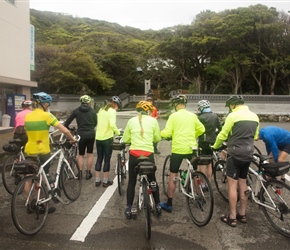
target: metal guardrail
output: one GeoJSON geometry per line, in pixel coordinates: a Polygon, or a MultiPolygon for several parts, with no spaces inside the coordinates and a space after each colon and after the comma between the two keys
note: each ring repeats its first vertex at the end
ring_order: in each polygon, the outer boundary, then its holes
{"type": "MultiPolygon", "coordinates": [[[[290,103],[290,95],[242,95],[246,103],[247,102],[257,102],[262,103],[267,102],[285,102],[290,103]]],[[[232,95],[220,95],[200,94],[184,94],[186,95],[189,102],[197,101],[202,100],[207,100],[213,102],[224,102],[232,95]]],[[[130,96],[130,102],[138,102],[138,101],[146,99],[146,95],[132,95],[134,96],[130,96]]]]}

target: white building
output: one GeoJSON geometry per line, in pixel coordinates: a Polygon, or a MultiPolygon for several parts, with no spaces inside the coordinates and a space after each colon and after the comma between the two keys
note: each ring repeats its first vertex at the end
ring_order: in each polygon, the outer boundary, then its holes
{"type": "Polygon", "coordinates": [[[24,1],[16,0],[1,0],[0,3],[0,120],[2,115],[6,113],[6,99],[7,94],[26,94],[26,99],[30,99],[30,91],[31,87],[37,87],[37,82],[30,81],[30,72],[31,68],[34,69],[34,31],[32,26],[30,26],[30,9],[29,0],[24,1]]]}

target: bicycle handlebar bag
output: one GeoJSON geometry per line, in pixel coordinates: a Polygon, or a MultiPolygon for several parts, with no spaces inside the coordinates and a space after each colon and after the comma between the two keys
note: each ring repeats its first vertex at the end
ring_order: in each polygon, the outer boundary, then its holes
{"type": "Polygon", "coordinates": [[[121,150],[125,149],[126,146],[125,143],[113,142],[111,144],[111,148],[114,150],[121,150]]]}

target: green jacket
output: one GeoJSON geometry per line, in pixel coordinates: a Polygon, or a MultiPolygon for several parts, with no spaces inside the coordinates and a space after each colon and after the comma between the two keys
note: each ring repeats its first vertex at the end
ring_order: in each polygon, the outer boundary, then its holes
{"type": "Polygon", "coordinates": [[[158,142],[161,140],[160,131],[159,125],[157,120],[154,118],[150,116],[146,115],[142,115],[141,123],[142,125],[143,131],[143,135],[142,137],[141,130],[141,126],[138,117],[134,117],[129,120],[124,131],[123,138],[123,142],[127,143],[131,143],[130,148],[130,150],[141,150],[149,152],[154,152],[153,143],[154,142],[158,142]]]}
{"type": "Polygon", "coordinates": [[[107,111],[101,108],[97,115],[98,119],[97,117],[98,123],[96,129],[96,134],[95,139],[98,140],[106,140],[113,137],[115,132],[116,136],[117,135],[121,134],[116,125],[116,110],[112,108],[109,108],[107,111]]]}
{"type": "Polygon", "coordinates": [[[244,105],[239,105],[227,116],[224,124],[214,143],[213,148],[218,149],[223,142],[227,140],[228,154],[229,155],[241,161],[251,161],[254,150],[254,140],[258,139],[259,127],[259,119],[257,115],[249,110],[248,106],[244,105]]]}
{"type": "Polygon", "coordinates": [[[196,115],[190,112],[185,109],[179,109],[178,111],[170,115],[165,127],[161,132],[161,136],[164,138],[172,137],[172,148],[171,152],[178,154],[191,154],[193,148],[197,148],[198,145],[196,139],[205,132],[205,126],[201,123],[196,115]]]}

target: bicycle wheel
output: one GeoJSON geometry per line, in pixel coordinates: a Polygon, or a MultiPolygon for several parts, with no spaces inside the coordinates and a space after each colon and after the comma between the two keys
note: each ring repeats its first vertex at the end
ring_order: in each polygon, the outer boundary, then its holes
{"type": "Polygon", "coordinates": [[[226,161],[222,160],[218,160],[220,161],[217,161],[213,170],[214,170],[214,179],[215,185],[219,193],[223,199],[227,202],[228,202],[228,185],[226,173],[226,161]]]}
{"type": "Polygon", "coordinates": [[[6,159],[4,162],[2,169],[2,178],[3,184],[5,188],[9,194],[13,195],[15,189],[18,184],[22,179],[22,176],[17,173],[14,169],[14,165],[19,159],[19,154],[14,154],[12,155],[7,155],[6,159]]]}
{"type": "Polygon", "coordinates": [[[168,186],[170,174],[170,163],[171,155],[168,155],[165,159],[163,166],[162,179],[163,187],[163,191],[166,196],[168,196],[168,186]]]}
{"type": "Polygon", "coordinates": [[[11,210],[13,222],[18,231],[23,234],[28,235],[34,235],[41,230],[45,222],[48,212],[48,202],[37,204],[37,199],[44,200],[48,199],[48,193],[46,187],[43,182],[40,188],[40,185],[38,177],[32,176],[28,176],[23,179],[17,186],[12,197],[11,210]]]}
{"type": "Polygon", "coordinates": [[[143,209],[145,217],[146,231],[146,236],[148,240],[151,238],[151,209],[149,201],[149,196],[148,191],[147,184],[145,179],[143,179],[142,186],[143,197],[144,201],[143,205],[144,205],[143,209]]]}
{"type": "Polygon", "coordinates": [[[287,237],[290,237],[290,187],[286,184],[277,180],[270,180],[265,183],[266,192],[262,187],[260,191],[260,201],[270,207],[261,206],[263,212],[269,222],[278,232],[287,237]],[[273,202],[277,206],[274,208],[273,202]]]}
{"type": "Polygon", "coordinates": [[[80,174],[80,172],[78,164],[76,159],[74,158],[67,158],[68,163],[69,161],[69,167],[64,161],[61,168],[61,186],[66,196],[69,200],[74,201],[80,196],[81,190],[81,179],[83,178],[79,178],[80,174]]]}
{"type": "Polygon", "coordinates": [[[188,210],[190,217],[194,223],[198,226],[203,226],[207,225],[212,217],[214,204],[213,193],[210,182],[206,176],[201,172],[197,171],[195,172],[191,172],[191,183],[188,183],[186,187],[187,196],[186,197],[186,202],[188,210]]]}
{"type": "Polygon", "coordinates": [[[117,159],[117,171],[118,187],[119,195],[121,196],[123,192],[122,188],[123,188],[124,181],[123,180],[123,168],[122,163],[121,156],[118,152],[117,159]]]}

